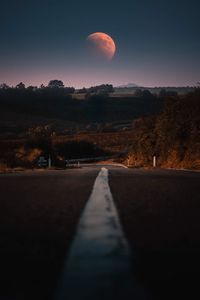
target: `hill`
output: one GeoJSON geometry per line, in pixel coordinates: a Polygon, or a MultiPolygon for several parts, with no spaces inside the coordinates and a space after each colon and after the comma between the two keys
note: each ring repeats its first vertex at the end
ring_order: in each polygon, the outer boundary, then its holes
{"type": "Polygon", "coordinates": [[[135,121],[134,125],[135,129],[132,138],[132,148],[128,157],[129,163],[135,166],[152,166],[152,158],[155,154],[157,158],[158,166],[169,167],[200,169],[200,89],[196,89],[195,91],[185,96],[176,99],[168,98],[166,100],[162,112],[155,116],[148,117],[135,121]]]}
{"type": "Polygon", "coordinates": [[[158,166],[167,167],[200,168],[200,88],[186,95],[179,95],[171,93],[164,93],[162,97],[154,96],[145,89],[139,97],[129,96],[116,97],[112,94],[87,95],[82,100],[74,98],[60,90],[39,90],[32,92],[25,90],[16,91],[10,90],[5,91],[0,90],[0,164],[11,167],[23,166],[30,167],[37,164],[38,156],[43,155],[47,158],[50,153],[55,165],[63,165],[64,159],[86,157],[105,156],[109,155],[120,156],[120,160],[134,167],[147,166],[152,166],[152,157],[156,154],[158,166]]]}
{"type": "Polygon", "coordinates": [[[20,134],[26,134],[29,128],[36,126],[40,126],[51,125],[52,130],[59,133],[68,131],[71,132],[83,130],[94,129],[95,131],[106,126],[111,129],[114,122],[113,130],[117,126],[117,122],[131,123],[133,119],[150,114],[158,113],[162,107],[163,100],[159,98],[149,95],[142,97],[115,97],[104,94],[100,95],[87,95],[85,100],[76,99],[75,97],[65,93],[64,89],[39,89],[35,90],[21,89],[0,89],[0,135],[13,134],[16,136],[20,134]]]}

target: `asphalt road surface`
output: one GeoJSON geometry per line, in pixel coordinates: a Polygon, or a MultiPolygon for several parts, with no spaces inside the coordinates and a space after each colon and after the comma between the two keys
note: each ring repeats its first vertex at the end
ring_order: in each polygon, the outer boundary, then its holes
{"type": "MultiPolygon", "coordinates": [[[[109,171],[109,184],[122,226],[133,253],[131,266],[134,280],[148,291],[149,299],[180,299],[185,295],[192,299],[200,297],[199,285],[200,269],[200,173],[182,171],[125,169],[118,167],[107,167],[109,171]]],[[[0,175],[0,227],[1,231],[0,250],[1,279],[0,284],[0,299],[9,300],[36,299],[40,300],[53,299],[61,278],[66,258],[73,240],[79,219],[92,191],[93,185],[101,167],[85,167],[87,168],[61,171],[29,172],[14,174],[0,175]]]]}

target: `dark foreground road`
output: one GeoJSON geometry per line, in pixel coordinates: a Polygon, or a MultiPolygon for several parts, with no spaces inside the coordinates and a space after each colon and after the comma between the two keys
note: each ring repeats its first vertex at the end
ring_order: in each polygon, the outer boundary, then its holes
{"type": "Polygon", "coordinates": [[[0,227],[1,231],[0,248],[0,271],[1,275],[0,286],[0,299],[23,300],[39,300],[52,299],[60,273],[62,270],[67,251],[75,230],[76,225],[85,204],[89,197],[95,179],[99,170],[93,170],[81,169],[79,170],[37,172],[32,172],[16,175],[0,176],[0,189],[1,193],[0,208],[0,227]]]}
{"type": "Polygon", "coordinates": [[[188,299],[200,299],[199,278],[200,280],[200,173],[196,173],[183,171],[172,171],[162,170],[158,171],[128,170],[112,170],[110,177],[110,184],[125,233],[135,254],[135,258],[133,264],[133,271],[137,279],[150,290],[153,299],[183,299],[185,296],[188,299]]]}
{"type": "MultiPolygon", "coordinates": [[[[181,299],[185,294],[190,299],[198,299],[200,295],[199,287],[200,269],[200,173],[158,170],[150,171],[125,169],[109,167],[109,182],[113,197],[118,209],[123,228],[134,254],[133,263],[133,273],[138,283],[146,287],[152,299],[181,299]]],[[[0,256],[1,273],[0,290],[0,299],[11,300],[53,299],[54,293],[60,278],[67,252],[71,243],[79,217],[88,199],[100,167],[93,167],[76,170],[37,172],[0,176],[0,221],[1,225],[0,256]]]]}

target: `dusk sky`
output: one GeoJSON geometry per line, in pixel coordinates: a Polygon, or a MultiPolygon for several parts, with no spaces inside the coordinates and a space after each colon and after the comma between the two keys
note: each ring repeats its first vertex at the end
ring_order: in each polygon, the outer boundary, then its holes
{"type": "Polygon", "coordinates": [[[141,86],[179,86],[196,85],[200,78],[200,2],[196,0],[178,0],[174,1],[170,0],[129,0],[120,1],[112,0],[93,1],[89,0],[82,1],[62,0],[8,0],[1,2],[0,35],[0,83],[6,82],[10,85],[15,85],[21,81],[28,85],[34,85],[47,84],[50,79],[61,79],[68,86],[82,87],[105,83],[111,83],[115,86],[130,83],[135,83],[141,86]],[[112,60],[96,60],[90,57],[86,40],[89,34],[95,32],[104,32],[110,35],[115,41],[117,50],[112,60]]]}

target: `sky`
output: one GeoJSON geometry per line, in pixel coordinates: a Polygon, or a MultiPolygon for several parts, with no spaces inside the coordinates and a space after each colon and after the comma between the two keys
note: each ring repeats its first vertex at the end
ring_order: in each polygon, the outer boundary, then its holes
{"type": "Polygon", "coordinates": [[[21,81],[28,85],[48,84],[50,79],[61,79],[66,86],[72,86],[79,88],[105,83],[110,83],[116,86],[132,83],[142,86],[150,87],[155,86],[195,86],[200,80],[200,1],[194,0],[187,1],[183,0],[125,0],[121,1],[111,0],[81,0],[9,0],[1,2],[0,34],[0,83],[5,82],[10,85],[15,85],[21,81]],[[95,32],[104,32],[110,35],[116,43],[116,53],[112,60],[94,59],[90,54],[87,47],[87,39],[88,35],[95,32]]]}

